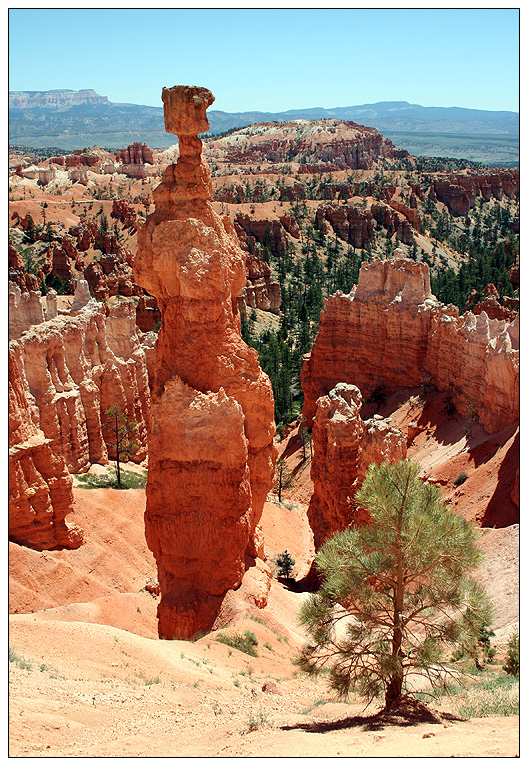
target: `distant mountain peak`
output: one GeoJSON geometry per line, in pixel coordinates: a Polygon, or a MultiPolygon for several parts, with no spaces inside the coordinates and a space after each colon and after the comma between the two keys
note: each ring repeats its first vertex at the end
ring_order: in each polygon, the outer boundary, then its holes
{"type": "Polygon", "coordinates": [[[83,89],[78,91],[67,89],[54,89],[46,91],[10,91],[9,96],[9,108],[13,109],[54,108],[52,107],[63,108],[87,104],[110,104],[108,97],[98,95],[94,89],[83,89]]]}

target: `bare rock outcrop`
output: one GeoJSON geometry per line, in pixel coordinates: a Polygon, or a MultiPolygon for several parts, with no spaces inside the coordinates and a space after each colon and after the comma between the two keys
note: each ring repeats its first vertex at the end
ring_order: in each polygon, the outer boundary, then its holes
{"type": "Polygon", "coordinates": [[[470,209],[474,207],[477,196],[482,195],[487,201],[493,197],[500,200],[504,195],[512,199],[519,190],[519,169],[498,169],[487,171],[468,171],[457,173],[439,174],[433,183],[434,196],[448,207],[449,211],[455,216],[467,216],[470,209]]]}
{"type": "Polygon", "coordinates": [[[518,317],[512,323],[489,319],[484,311],[476,318],[470,311],[459,317],[456,307],[442,305],[431,293],[428,265],[400,258],[388,261],[376,261],[362,265],[357,286],[347,296],[340,291],[326,300],[313,349],[305,360],[301,374],[304,397],[303,415],[310,424],[315,414],[317,399],[342,381],[357,385],[365,398],[380,386],[388,391],[404,386],[420,386],[426,378],[441,391],[450,391],[455,407],[464,415],[471,403],[484,427],[490,433],[519,418],[519,366],[518,317]]]}
{"type": "Polygon", "coordinates": [[[253,252],[255,242],[269,246],[274,253],[283,253],[286,249],[288,245],[288,240],[287,231],[281,220],[275,219],[270,220],[266,219],[257,219],[243,213],[237,213],[235,217],[234,224],[235,230],[239,238],[242,249],[247,249],[249,252],[253,252]]]}
{"type": "Polygon", "coordinates": [[[116,154],[116,162],[120,162],[126,165],[141,165],[146,163],[153,164],[154,162],[152,149],[149,148],[145,143],[135,142],[134,144],[130,145],[125,149],[118,150],[116,154]]]}
{"type": "Polygon", "coordinates": [[[237,299],[246,281],[245,260],[230,219],[217,216],[210,201],[213,191],[208,167],[201,156],[202,142],[197,136],[209,128],[205,112],[214,99],[209,90],[185,85],[163,90],[166,130],[179,135],[180,156],[176,165],[169,165],[154,193],[155,209],[138,232],[138,252],[134,266],[137,282],[156,298],[163,319],[156,346],[156,369],[152,388],[151,431],[149,438],[149,469],[145,520],[147,541],[156,558],[162,598],[158,608],[160,638],[185,638],[211,628],[229,589],[237,589],[256,567],[265,572],[269,588],[269,570],[263,561],[263,542],[259,523],[266,495],[272,485],[275,457],[272,389],[269,380],[258,365],[257,354],[241,340],[237,299]]]}
{"type": "Polygon", "coordinates": [[[397,238],[405,244],[410,245],[414,242],[414,238],[411,225],[407,217],[403,213],[398,211],[393,205],[387,205],[383,203],[375,203],[371,205],[371,212],[376,221],[382,225],[386,229],[389,236],[396,234],[397,238]]]}
{"type": "Polygon", "coordinates": [[[22,292],[16,284],[10,282],[8,291],[9,309],[8,319],[9,329],[9,340],[17,339],[27,330],[32,326],[40,323],[44,321],[44,310],[41,301],[40,293],[36,291],[22,292]]]}
{"type": "Polygon", "coordinates": [[[239,306],[241,311],[246,315],[248,308],[258,308],[276,314],[280,314],[281,294],[279,282],[273,277],[270,266],[264,261],[253,255],[249,255],[246,262],[247,280],[241,298],[239,298],[239,306]]]}
{"type": "Polygon", "coordinates": [[[38,410],[25,379],[23,362],[20,345],[14,342],[9,349],[9,540],[38,550],[77,547],[83,542],[83,534],[80,527],[67,525],[65,518],[73,509],[72,479],[66,467],[64,459],[53,447],[52,441],[46,437],[38,425],[38,410]]]}
{"type": "Polygon", "coordinates": [[[355,526],[368,522],[368,513],[356,504],[354,497],[364,480],[370,463],[395,462],[406,458],[406,439],[402,432],[391,424],[390,420],[377,415],[364,422],[360,414],[362,399],[359,389],[352,384],[338,383],[328,395],[318,398],[312,432],[313,446],[313,458],[311,472],[314,488],[308,511],[308,517],[314,536],[314,542],[316,551],[333,534],[344,529],[351,524],[355,526]]]}
{"type": "Polygon", "coordinates": [[[353,169],[371,169],[380,158],[391,159],[410,156],[405,150],[396,150],[392,142],[373,128],[363,126],[350,121],[328,119],[315,121],[299,120],[288,123],[264,123],[258,126],[251,126],[237,130],[237,139],[234,143],[230,137],[217,139],[214,144],[215,149],[222,154],[225,161],[235,164],[249,164],[295,162],[300,164],[300,173],[353,169]]]}
{"type": "Polygon", "coordinates": [[[157,302],[154,296],[142,295],[139,298],[136,308],[136,324],[142,333],[147,333],[152,332],[161,320],[161,313],[158,307],[157,302]]]}
{"type": "Polygon", "coordinates": [[[76,284],[73,301],[71,307],[71,312],[79,311],[90,302],[91,298],[88,282],[84,279],[80,278],[76,280],[76,284]]]}
{"type": "Polygon", "coordinates": [[[61,457],[70,471],[76,473],[86,471],[91,463],[106,463],[112,455],[112,430],[103,428],[106,410],[116,405],[127,418],[138,423],[134,438],[139,447],[133,458],[139,462],[146,457],[149,414],[149,398],[148,377],[144,352],[136,335],[134,305],[128,301],[109,310],[107,315],[101,305],[92,301],[74,315],[59,315],[49,321],[33,326],[17,341],[12,341],[11,346],[17,349],[18,373],[25,381],[35,406],[36,424],[57,457],[61,457]]]}
{"type": "Polygon", "coordinates": [[[352,205],[328,205],[319,207],[316,212],[315,227],[327,235],[332,230],[340,237],[347,242],[358,248],[363,248],[375,242],[375,224],[372,213],[367,210],[362,210],[352,205]]]}

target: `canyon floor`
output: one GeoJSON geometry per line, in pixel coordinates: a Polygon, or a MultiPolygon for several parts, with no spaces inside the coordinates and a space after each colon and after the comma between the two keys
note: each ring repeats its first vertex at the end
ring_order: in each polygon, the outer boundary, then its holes
{"type": "MultiPolygon", "coordinates": [[[[76,550],[38,552],[10,543],[10,695],[9,756],[14,757],[154,757],[393,757],[505,757],[519,755],[519,720],[517,716],[489,716],[464,720],[450,696],[427,704],[434,716],[418,715],[413,718],[378,716],[380,705],[366,706],[360,701],[336,702],[323,677],[316,681],[301,675],[292,661],[305,638],[296,616],[306,595],[274,577],[268,606],[263,610],[235,600],[228,625],[195,641],[160,641],[157,637],[156,610],[158,599],[144,588],[148,580],[156,577],[156,567],[143,535],[144,490],[83,489],[75,486],[75,511],[69,519],[84,528],[86,544],[76,550]],[[219,634],[232,635],[251,631],[258,641],[256,658],[215,640],[219,634]]],[[[494,497],[498,508],[508,513],[508,500],[498,494],[498,477],[514,459],[516,432],[510,428],[490,437],[474,425],[468,438],[463,420],[441,417],[441,398],[432,394],[424,407],[407,391],[389,398],[380,412],[391,414],[400,427],[419,424],[408,452],[439,485],[458,511],[475,520],[494,497]],[[455,487],[454,480],[462,469],[469,475],[465,483],[455,487]]],[[[296,560],[295,576],[298,581],[308,570],[314,553],[306,512],[310,494],[309,455],[304,460],[298,432],[294,429],[279,446],[297,479],[297,485],[284,493],[282,505],[271,494],[262,515],[267,557],[271,560],[287,548],[296,560]]],[[[485,581],[495,606],[494,628],[499,657],[518,618],[518,524],[503,524],[481,530],[481,546],[487,556],[478,574],[485,581]]]]}

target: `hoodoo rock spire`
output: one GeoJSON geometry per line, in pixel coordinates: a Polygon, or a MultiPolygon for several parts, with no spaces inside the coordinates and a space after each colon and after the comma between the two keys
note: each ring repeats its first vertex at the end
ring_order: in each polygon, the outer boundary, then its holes
{"type": "Polygon", "coordinates": [[[246,281],[245,260],[230,219],[218,216],[211,205],[212,188],[209,169],[201,154],[202,143],[198,135],[209,128],[205,110],[215,101],[211,91],[190,85],[162,89],[166,130],[179,136],[180,155],[176,164],[168,167],[154,193],[155,209],[138,233],[138,251],[134,268],[137,281],[156,298],[163,318],[156,346],[156,366],[153,384],[145,528],[148,545],[155,555],[162,598],[158,610],[160,638],[187,638],[212,627],[228,591],[239,588],[246,572],[252,571],[247,580],[260,585],[259,605],[265,605],[270,573],[264,561],[263,543],[259,524],[266,495],[272,486],[276,451],[274,444],[273,396],[269,380],[259,367],[257,353],[242,341],[237,299],[246,281]]]}

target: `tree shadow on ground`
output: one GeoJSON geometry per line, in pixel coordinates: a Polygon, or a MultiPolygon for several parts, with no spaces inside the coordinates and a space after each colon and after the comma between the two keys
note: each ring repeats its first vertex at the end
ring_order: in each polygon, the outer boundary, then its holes
{"type": "Polygon", "coordinates": [[[439,724],[446,720],[453,721],[461,721],[466,720],[452,714],[443,712],[433,713],[424,703],[409,697],[404,697],[399,703],[369,716],[353,716],[333,721],[320,721],[281,726],[282,730],[293,730],[298,729],[313,733],[322,733],[351,728],[358,728],[364,731],[375,731],[380,730],[387,726],[414,726],[422,723],[439,724]]]}

